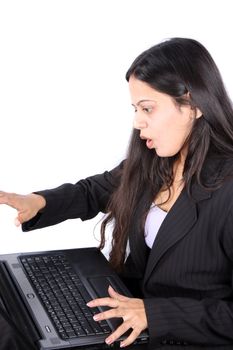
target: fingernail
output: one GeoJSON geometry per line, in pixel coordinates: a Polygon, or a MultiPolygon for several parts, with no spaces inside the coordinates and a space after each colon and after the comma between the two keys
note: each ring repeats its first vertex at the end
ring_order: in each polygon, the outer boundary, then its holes
{"type": "Polygon", "coordinates": [[[112,343],[112,339],[110,338],[106,338],[105,341],[107,344],[111,344],[112,343]]]}
{"type": "Polygon", "coordinates": [[[15,221],[14,222],[17,227],[20,226],[21,223],[20,222],[17,217],[16,219],[15,217],[15,221]]]}
{"type": "Polygon", "coordinates": [[[97,315],[94,315],[93,318],[96,322],[97,321],[101,318],[97,315]]]}
{"type": "Polygon", "coordinates": [[[125,347],[125,343],[121,342],[120,345],[121,348],[125,347]]]}

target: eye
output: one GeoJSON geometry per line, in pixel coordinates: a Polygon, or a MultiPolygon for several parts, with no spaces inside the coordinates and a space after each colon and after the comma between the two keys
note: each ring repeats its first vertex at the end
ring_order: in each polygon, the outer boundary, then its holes
{"type": "Polygon", "coordinates": [[[151,113],[152,111],[152,107],[143,107],[142,110],[146,113],[151,113]]]}

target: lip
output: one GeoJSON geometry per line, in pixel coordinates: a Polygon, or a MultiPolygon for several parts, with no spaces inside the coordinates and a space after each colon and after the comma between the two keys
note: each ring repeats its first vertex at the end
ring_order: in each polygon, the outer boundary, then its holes
{"type": "Polygon", "coordinates": [[[154,144],[152,139],[143,135],[140,135],[140,137],[141,139],[146,141],[146,146],[150,149],[154,148],[154,144]]]}
{"type": "Polygon", "coordinates": [[[154,146],[153,140],[148,138],[146,141],[146,144],[147,148],[151,149],[155,147],[154,146]]]}

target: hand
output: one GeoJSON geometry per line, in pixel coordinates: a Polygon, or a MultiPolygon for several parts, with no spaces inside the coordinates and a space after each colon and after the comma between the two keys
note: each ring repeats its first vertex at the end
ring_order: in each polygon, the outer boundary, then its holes
{"type": "Polygon", "coordinates": [[[40,210],[45,207],[46,203],[45,198],[40,195],[34,194],[22,195],[0,191],[0,204],[5,204],[12,207],[18,211],[18,214],[15,220],[15,225],[18,226],[34,217],[38,212],[40,210]]]}
{"type": "Polygon", "coordinates": [[[125,340],[120,343],[120,347],[124,347],[129,345],[133,343],[140,333],[147,328],[147,320],[143,300],[139,299],[126,297],[118,293],[109,285],[108,292],[110,297],[94,299],[86,304],[90,307],[103,306],[108,306],[112,309],[97,314],[93,317],[95,321],[99,321],[104,320],[115,317],[123,317],[123,322],[111,335],[106,338],[105,342],[109,345],[115,341],[128,330],[132,329],[131,333],[125,340]]]}

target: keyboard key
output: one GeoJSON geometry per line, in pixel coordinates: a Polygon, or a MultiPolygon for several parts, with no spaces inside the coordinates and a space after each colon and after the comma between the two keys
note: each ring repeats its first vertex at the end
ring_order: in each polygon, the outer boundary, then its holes
{"type": "Polygon", "coordinates": [[[23,264],[25,271],[29,278],[54,325],[60,337],[65,340],[88,335],[106,334],[112,332],[106,321],[96,322],[92,318],[94,314],[99,313],[98,308],[89,308],[85,304],[92,299],[78,275],[73,271],[72,267],[66,259],[64,255],[35,255],[21,258],[21,263],[23,264]]]}

